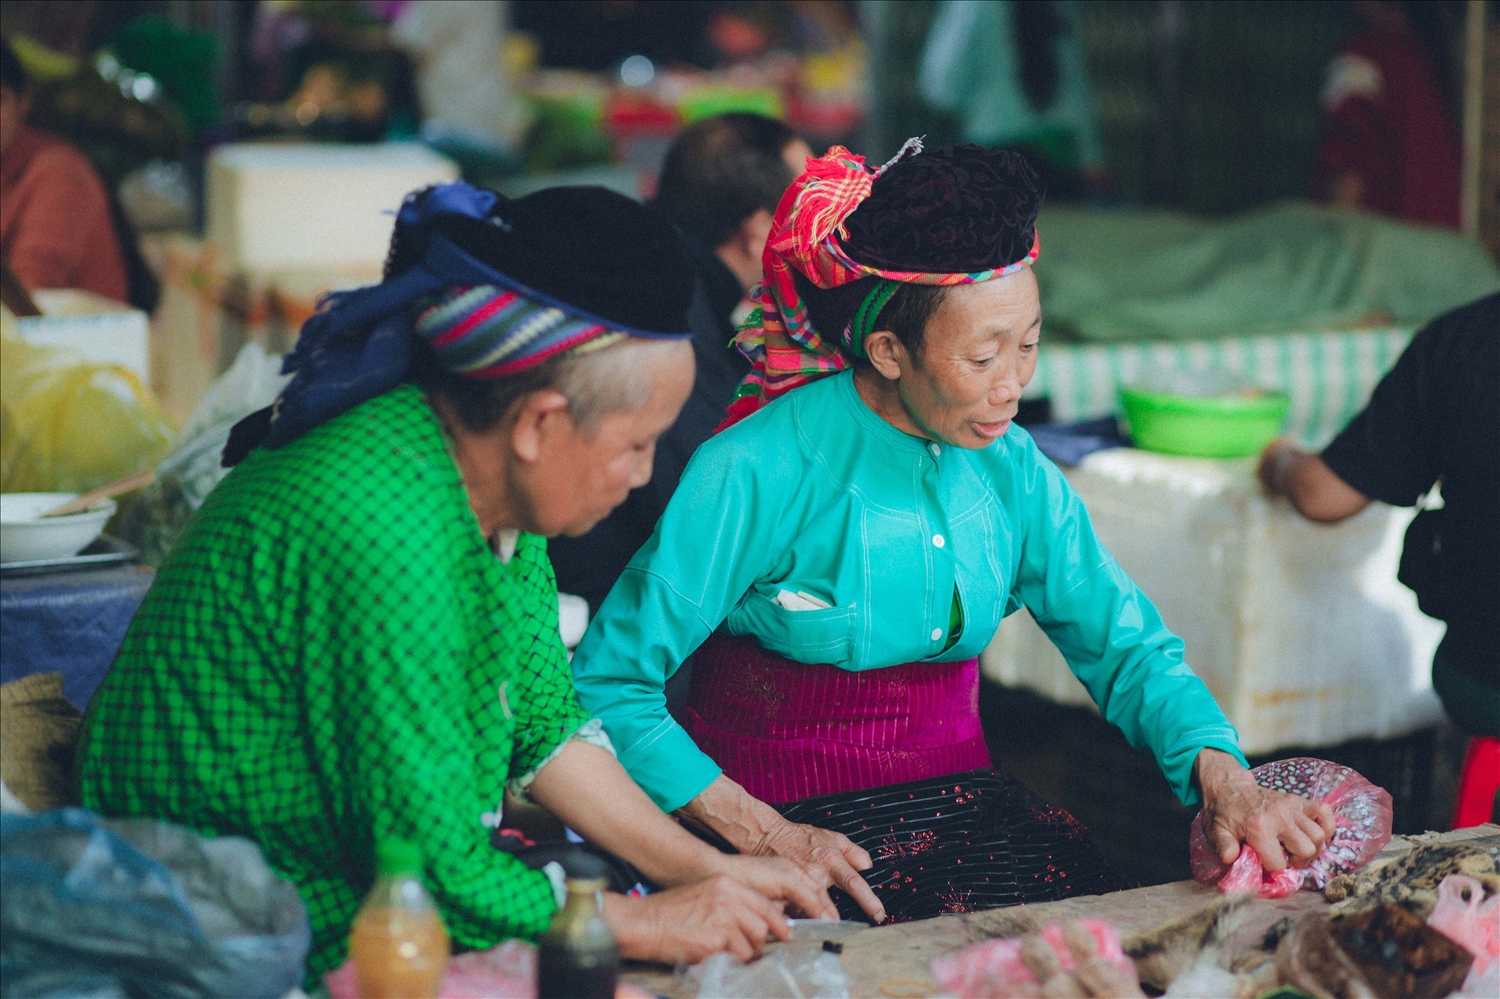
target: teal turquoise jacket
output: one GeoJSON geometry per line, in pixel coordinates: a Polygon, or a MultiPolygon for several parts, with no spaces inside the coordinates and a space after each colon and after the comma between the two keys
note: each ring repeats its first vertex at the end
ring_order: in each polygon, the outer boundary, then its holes
{"type": "Polygon", "coordinates": [[[1181,801],[1197,800],[1190,773],[1199,749],[1212,746],[1240,757],[1235,730],[1183,658],[1183,644],[1097,539],[1083,504],[1059,470],[1018,426],[980,451],[937,444],[902,433],[866,407],[848,371],[797,389],[700,446],[652,536],[632,560],[591,624],[571,663],[582,706],[602,720],[624,766],[660,807],[669,811],[688,803],[721,772],[666,711],[664,682],[716,628],[754,637],[764,648],[800,662],[867,670],[920,661],[973,659],[990,642],[1003,617],[1025,606],[1064,656],[1108,721],[1120,728],[1133,746],[1149,748],[1181,801]],[[789,610],[776,599],[780,590],[814,596],[826,609],[789,610]],[[951,646],[949,628],[962,621],[951,646]]]}

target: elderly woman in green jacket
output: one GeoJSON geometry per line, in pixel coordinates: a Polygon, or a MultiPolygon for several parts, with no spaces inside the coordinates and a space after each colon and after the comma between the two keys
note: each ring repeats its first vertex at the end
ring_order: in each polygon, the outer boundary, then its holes
{"type": "Polygon", "coordinates": [[[383,284],[345,295],[308,323],[287,366],[297,374],[276,405],[237,426],[224,460],[238,466],[211,494],[160,571],[86,717],[80,754],[83,803],[107,815],[152,817],[259,842],[272,866],[298,886],[313,925],[310,983],[342,961],[352,920],[374,878],[376,845],[388,836],[413,841],[424,851],[424,879],[457,946],[474,949],[543,932],[559,903],[562,870],[537,871],[489,844],[506,790],[545,806],[592,842],[628,860],[665,891],[643,899],[606,894],[603,907],[625,955],[674,963],[727,948],[746,958],[789,930],[779,901],[815,914],[832,914],[827,897],[793,864],[724,855],[675,825],[627,778],[600,727],[576,702],[557,628],[557,598],[543,536],[584,532],[650,475],[653,440],[672,423],[692,384],[693,361],[685,333],[692,271],[667,226],[646,209],[604,189],[559,188],[514,201],[459,183],[420,192],[402,207],[383,284]]]}
{"type": "Polygon", "coordinates": [[[910,918],[1108,890],[1118,885],[1071,815],[1040,802],[990,760],[977,717],[977,658],[1005,616],[1025,606],[1063,654],[1104,714],[1136,746],[1149,749],[1182,802],[1203,801],[1206,832],[1228,862],[1250,843],[1272,870],[1311,860],[1333,828],[1328,808],[1260,788],[1246,770],[1233,728],[1183,658],[1183,645],[1100,543],[1066,478],[1011,421],[1036,362],[1042,315],[1031,264],[1040,249],[1034,223],[1041,203],[1035,176],[1018,155],[961,145],[923,153],[915,141],[879,172],[839,146],[812,162],[782,200],[766,252],[760,316],[739,337],[754,365],[720,433],[699,449],[656,530],[606,600],[572,660],[581,703],[602,720],[627,770],[661,807],[714,832],[743,852],[794,858],[834,893],[845,915],[910,918]],[[691,655],[695,655],[688,702],[675,721],[664,707],[664,681],[691,655]]]}

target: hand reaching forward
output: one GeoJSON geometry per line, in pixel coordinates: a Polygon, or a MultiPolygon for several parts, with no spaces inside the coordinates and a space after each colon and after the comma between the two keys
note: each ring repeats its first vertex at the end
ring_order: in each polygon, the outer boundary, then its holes
{"type": "Polygon", "coordinates": [[[696,963],[714,953],[726,950],[745,962],[757,957],[770,937],[782,940],[790,939],[790,930],[780,903],[772,902],[759,892],[726,875],[718,875],[692,884],[639,898],[607,893],[604,897],[604,913],[624,957],[667,964],[696,963]]]}
{"type": "MultiPolygon", "coordinates": [[[[770,806],[753,797],[738,784],[722,774],[677,813],[685,820],[709,828],[740,852],[757,857],[781,857],[798,866],[821,890],[836,885],[851,895],[864,911],[877,923],[886,919],[884,908],[859,872],[873,866],[869,854],[841,833],[787,821],[770,806]]],[[[817,911],[832,916],[835,908],[829,903],[817,911]]]]}
{"type": "MultiPolygon", "coordinates": [[[[885,910],[859,871],[870,868],[873,864],[869,854],[843,834],[808,825],[789,822],[783,819],[766,832],[753,852],[759,856],[775,856],[785,858],[796,864],[823,889],[836,885],[851,895],[859,906],[878,924],[885,919],[885,910]]],[[[826,909],[832,914],[826,918],[838,918],[836,908],[829,902],[826,909]]]]}
{"type": "Polygon", "coordinates": [[[1202,830],[1224,864],[1233,864],[1245,842],[1257,851],[1267,872],[1277,872],[1289,866],[1306,867],[1317,855],[1335,829],[1332,809],[1324,802],[1315,802],[1288,793],[1263,789],[1243,766],[1228,753],[1204,748],[1195,763],[1195,771],[1203,796],[1202,830]]]}

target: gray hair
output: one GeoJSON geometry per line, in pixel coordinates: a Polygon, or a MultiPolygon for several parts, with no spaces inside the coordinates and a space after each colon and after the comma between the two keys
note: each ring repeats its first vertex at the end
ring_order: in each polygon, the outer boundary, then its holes
{"type": "Polygon", "coordinates": [[[464,378],[442,368],[426,348],[418,361],[415,379],[429,391],[438,393],[452,403],[466,429],[480,434],[493,428],[520,398],[533,392],[554,388],[568,400],[569,413],[577,426],[586,434],[591,434],[605,415],[616,412],[635,412],[650,400],[654,382],[653,372],[679,341],[628,337],[604,347],[566,354],[510,377],[480,381],[464,378]]]}

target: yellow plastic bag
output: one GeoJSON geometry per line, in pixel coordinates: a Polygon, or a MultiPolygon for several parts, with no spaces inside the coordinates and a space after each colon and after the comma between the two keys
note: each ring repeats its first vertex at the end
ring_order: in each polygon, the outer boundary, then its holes
{"type": "Polygon", "coordinates": [[[156,464],[167,452],[174,430],[163,410],[133,372],[119,365],[88,364],[71,351],[27,344],[15,330],[13,316],[6,310],[0,320],[0,492],[83,492],[156,464]]]}

